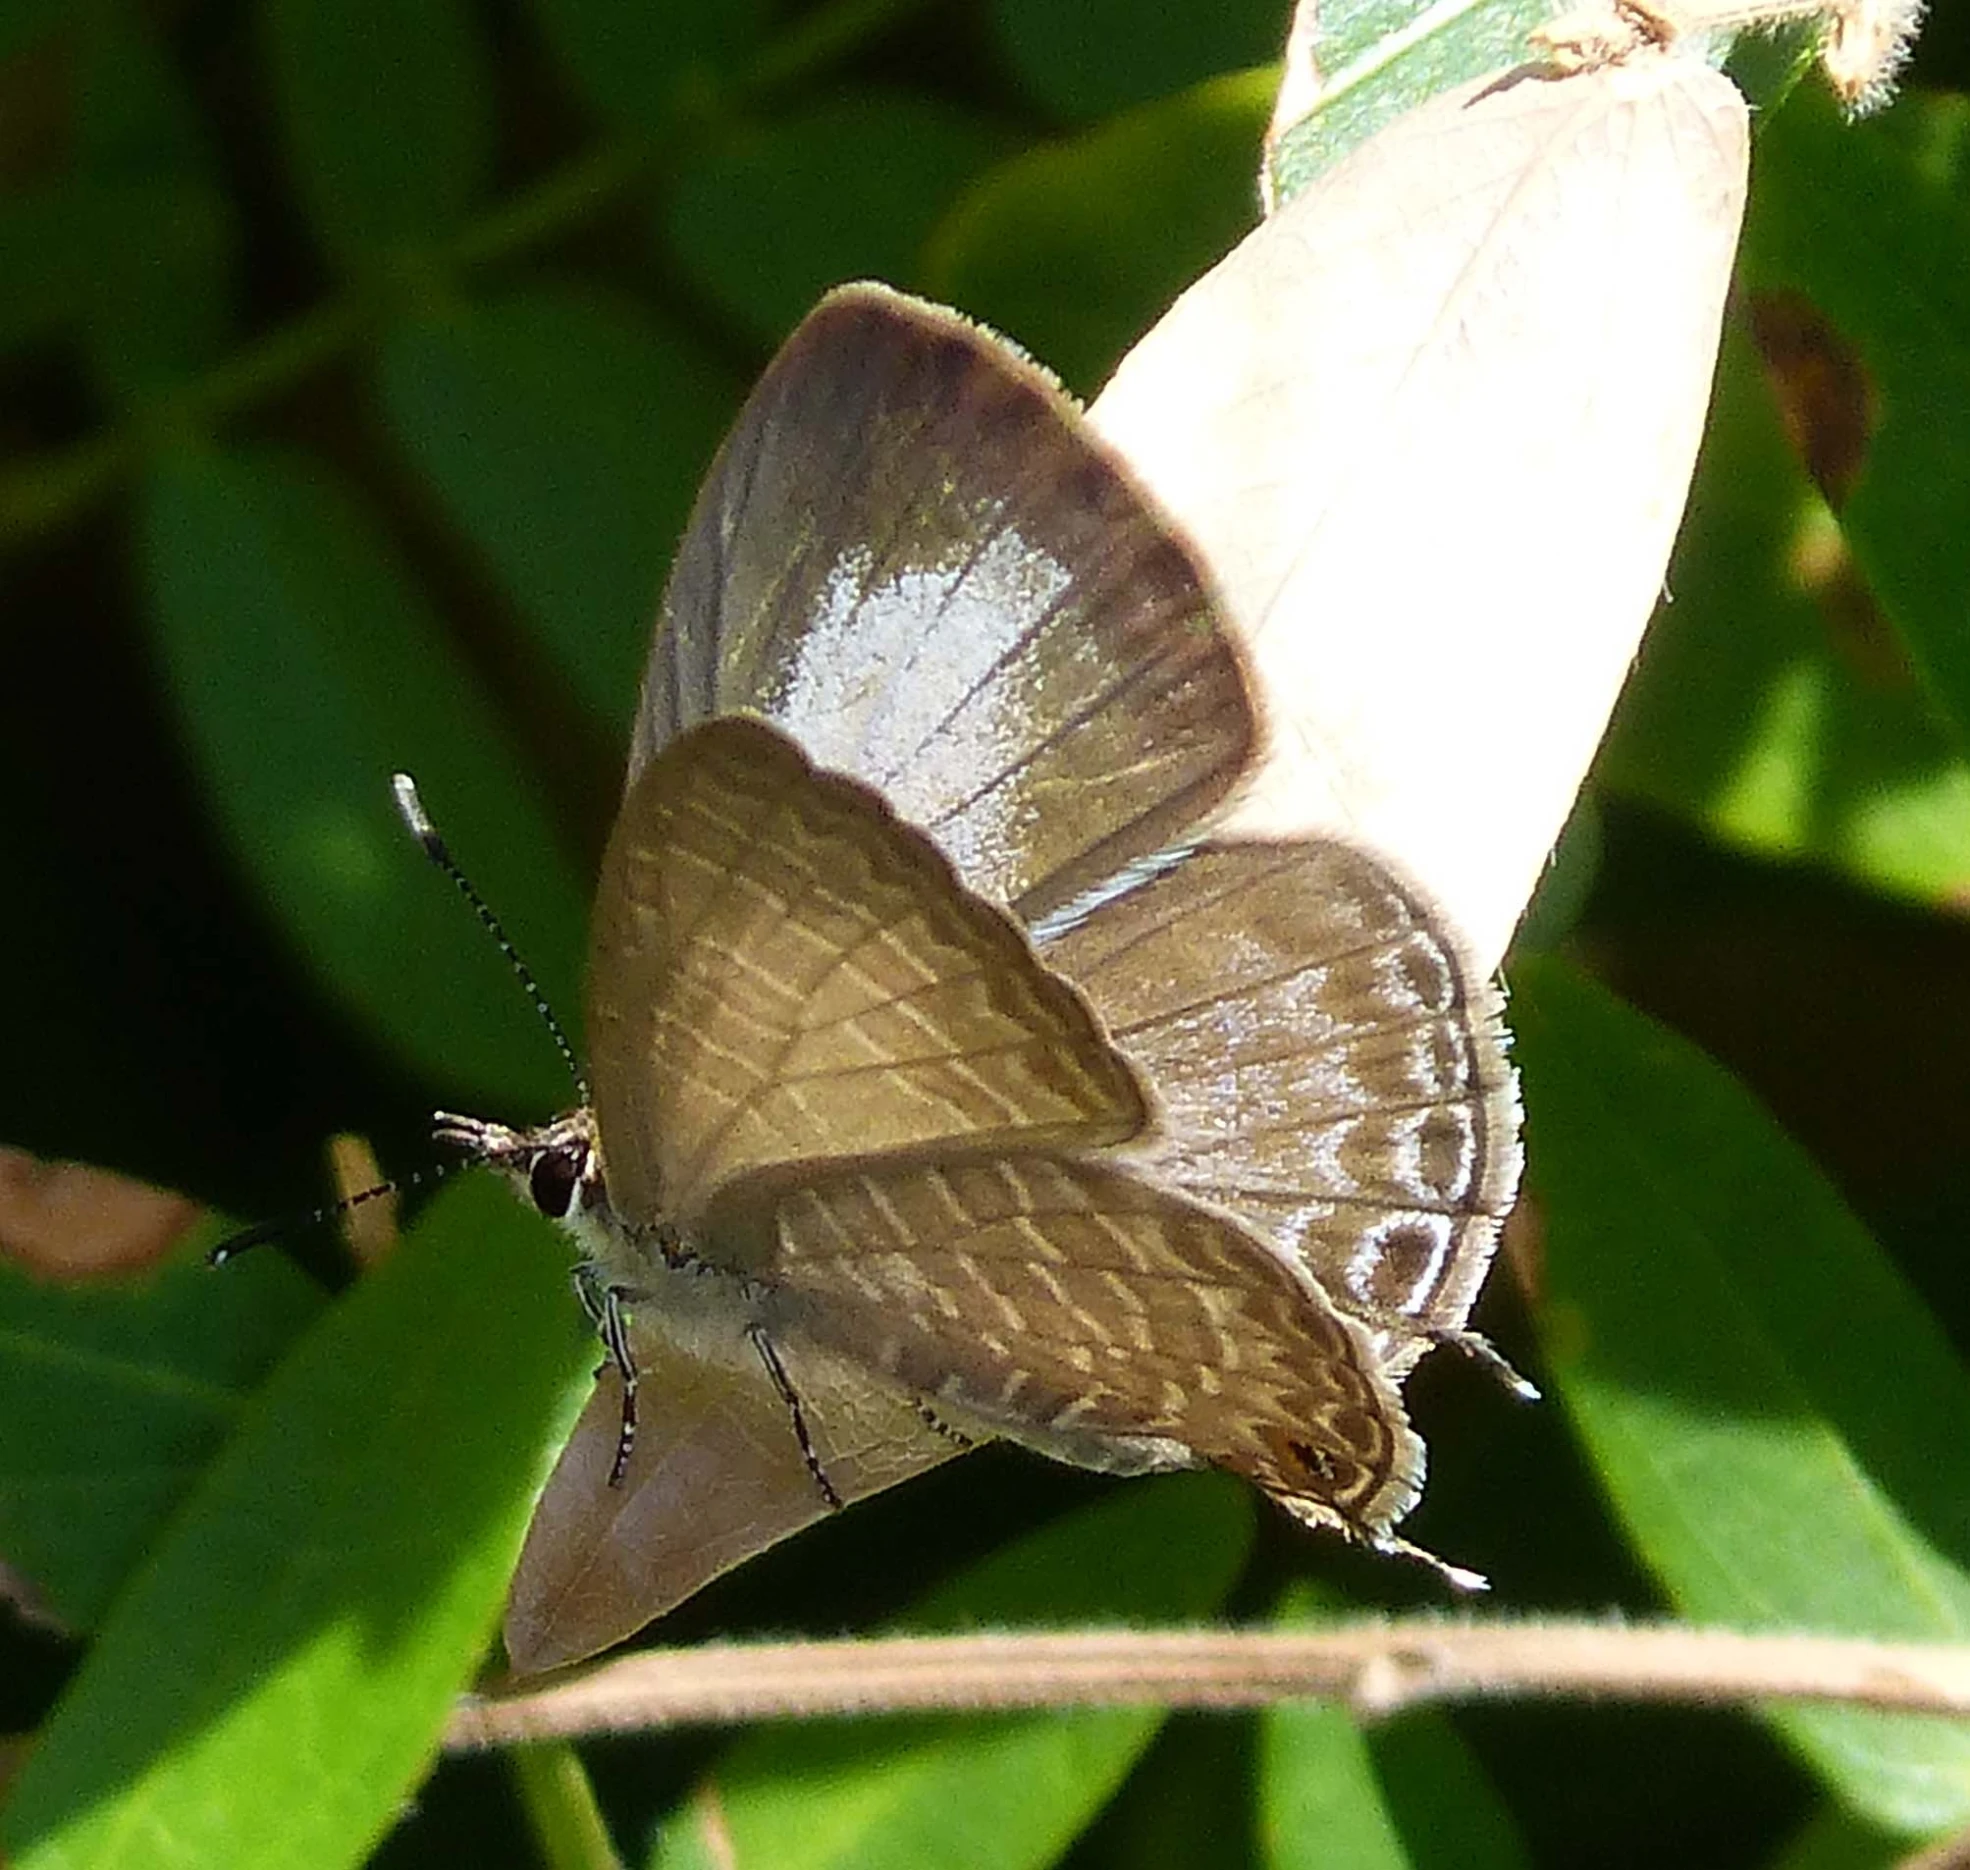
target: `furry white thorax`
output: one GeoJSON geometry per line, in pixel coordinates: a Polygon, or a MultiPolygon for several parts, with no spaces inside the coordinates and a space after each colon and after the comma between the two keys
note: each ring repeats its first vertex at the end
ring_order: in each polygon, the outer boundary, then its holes
{"type": "Polygon", "coordinates": [[[592,1111],[582,1107],[533,1130],[518,1130],[486,1120],[440,1114],[437,1136],[502,1173],[523,1200],[551,1220],[576,1244],[578,1281],[586,1277],[597,1290],[613,1290],[645,1329],[654,1330],[681,1355],[750,1374],[758,1368],[758,1353],[746,1335],[752,1327],[778,1325],[769,1292],[754,1281],[700,1259],[675,1265],[658,1250],[650,1227],[626,1221],[612,1205],[592,1111]],[[538,1198],[536,1174],[544,1158],[564,1157],[573,1169],[572,1193],[564,1211],[556,1213],[538,1198]]]}

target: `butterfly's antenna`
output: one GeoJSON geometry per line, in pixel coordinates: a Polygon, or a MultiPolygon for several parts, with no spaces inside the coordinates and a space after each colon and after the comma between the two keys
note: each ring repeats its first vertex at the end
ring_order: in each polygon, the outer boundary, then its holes
{"type": "Polygon", "coordinates": [[[570,1042],[545,995],[488,903],[459,865],[423,807],[412,778],[400,772],[393,776],[392,784],[400,816],[429,859],[453,882],[501,951],[562,1056],[576,1088],[580,1104],[590,1103],[588,1087],[570,1042]]]}
{"type": "Polygon", "coordinates": [[[250,1250],[335,1219],[375,1199],[442,1179],[461,1164],[441,1161],[399,1179],[378,1183],[308,1212],[256,1225],[231,1235],[213,1247],[207,1255],[208,1264],[217,1268],[250,1250]]]}

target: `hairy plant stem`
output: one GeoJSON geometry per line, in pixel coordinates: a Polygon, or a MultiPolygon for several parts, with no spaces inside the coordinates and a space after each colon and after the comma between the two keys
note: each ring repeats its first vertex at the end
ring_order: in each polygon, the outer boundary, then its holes
{"type": "Polygon", "coordinates": [[[1042,1632],[727,1645],[637,1652],[542,1688],[512,1687],[467,1700],[454,1716],[445,1744],[455,1750],[683,1725],[779,1718],[1151,1703],[1173,1708],[1240,1709],[1307,1697],[1337,1702],[1361,1717],[1379,1718],[1419,1703],[1507,1695],[1713,1705],[1782,1700],[1832,1702],[1903,1713],[1970,1714],[1970,1646],[1893,1643],[1850,1637],[1574,1621],[1470,1622],[1414,1618],[1351,1622],[1316,1629],[1042,1632]]]}

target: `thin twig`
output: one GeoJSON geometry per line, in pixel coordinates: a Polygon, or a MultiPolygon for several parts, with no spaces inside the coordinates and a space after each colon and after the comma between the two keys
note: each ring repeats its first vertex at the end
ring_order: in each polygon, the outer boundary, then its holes
{"type": "Polygon", "coordinates": [[[1339,1625],[1317,1630],[1037,1633],[720,1645],[636,1653],[553,1685],[474,1697],[456,1712],[446,1742],[455,1749],[674,1726],[790,1717],[1152,1703],[1181,1708],[1242,1709],[1305,1696],[1335,1701],[1370,1719],[1420,1702],[1504,1695],[1603,1697],[1662,1703],[1717,1704],[1765,1700],[1827,1701],[1900,1712],[1970,1715],[1970,1646],[1899,1644],[1852,1638],[1599,1623],[1466,1623],[1415,1619],[1339,1625]]]}

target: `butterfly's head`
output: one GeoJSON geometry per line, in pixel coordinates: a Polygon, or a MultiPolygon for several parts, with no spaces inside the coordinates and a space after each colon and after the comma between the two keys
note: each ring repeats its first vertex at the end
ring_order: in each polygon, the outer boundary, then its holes
{"type": "Polygon", "coordinates": [[[607,1213],[608,1201],[593,1112],[581,1107],[537,1128],[518,1130],[487,1120],[439,1113],[434,1134],[440,1145],[459,1149],[467,1158],[502,1171],[537,1211],[581,1234],[598,1215],[607,1213]]]}

